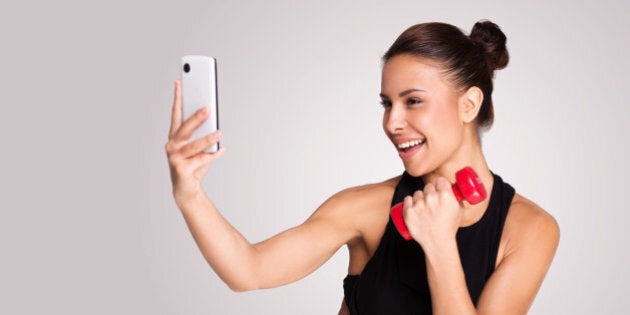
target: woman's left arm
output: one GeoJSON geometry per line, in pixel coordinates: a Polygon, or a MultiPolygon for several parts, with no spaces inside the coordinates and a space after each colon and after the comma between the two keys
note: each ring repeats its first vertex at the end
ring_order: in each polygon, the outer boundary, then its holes
{"type": "Polygon", "coordinates": [[[541,285],[554,257],[559,241],[560,234],[558,225],[554,218],[534,203],[516,194],[507,217],[502,238],[505,242],[505,251],[499,264],[485,286],[477,306],[478,314],[526,314],[532,303],[541,285]]]}
{"type": "Polygon", "coordinates": [[[434,314],[526,314],[541,284],[554,256],[559,240],[559,229],[557,223],[551,216],[534,204],[517,195],[511,206],[505,225],[502,239],[504,250],[499,264],[485,286],[476,309],[472,301],[468,291],[455,237],[462,211],[450,192],[450,185],[446,179],[438,179],[435,186],[427,183],[424,191],[419,191],[412,197],[405,198],[405,220],[414,239],[420,243],[425,253],[426,264],[434,314]]]}

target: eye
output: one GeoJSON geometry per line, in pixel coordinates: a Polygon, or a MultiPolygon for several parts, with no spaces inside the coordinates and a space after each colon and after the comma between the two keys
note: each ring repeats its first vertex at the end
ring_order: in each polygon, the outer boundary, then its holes
{"type": "Polygon", "coordinates": [[[385,100],[381,100],[380,105],[381,103],[382,107],[386,109],[391,108],[392,104],[391,101],[385,100]]]}
{"type": "Polygon", "coordinates": [[[414,98],[410,98],[406,100],[407,107],[408,106],[418,105],[422,103],[422,100],[420,99],[414,98]]]}

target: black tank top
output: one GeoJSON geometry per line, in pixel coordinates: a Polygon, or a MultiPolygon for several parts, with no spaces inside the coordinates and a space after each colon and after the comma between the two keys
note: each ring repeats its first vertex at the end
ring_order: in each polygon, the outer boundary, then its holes
{"type": "MultiPolygon", "coordinates": [[[[423,250],[417,242],[404,240],[397,231],[390,217],[377,250],[368,262],[360,275],[348,275],[343,282],[345,300],[351,314],[369,315],[374,314],[432,314],[432,305],[423,250]]],[[[515,190],[498,176],[494,174],[494,182],[488,207],[480,220],[470,226],[460,228],[456,236],[460,257],[465,275],[467,285],[472,301],[476,305],[486,282],[493,273],[504,224],[515,190]]],[[[415,191],[423,189],[424,185],[421,177],[415,178],[405,172],[395,190],[392,206],[403,200],[405,196],[412,195],[415,191]]]]}

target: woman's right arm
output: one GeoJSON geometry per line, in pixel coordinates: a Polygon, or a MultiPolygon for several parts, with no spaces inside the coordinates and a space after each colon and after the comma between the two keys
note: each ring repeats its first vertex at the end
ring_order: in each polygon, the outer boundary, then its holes
{"type": "Polygon", "coordinates": [[[173,195],[198,246],[206,260],[226,284],[235,291],[241,291],[278,286],[292,282],[304,277],[319,267],[342,246],[361,234],[348,217],[353,208],[352,196],[344,193],[337,194],[328,200],[310,217],[304,223],[257,244],[252,244],[225,220],[204,191],[201,183],[213,160],[223,154],[224,148],[215,153],[205,153],[204,150],[220,140],[221,134],[217,132],[192,142],[188,141],[194,129],[208,117],[207,109],[199,111],[185,122],[181,123],[181,85],[178,80],[175,85],[175,97],[173,107],[171,128],[166,146],[173,186],[173,195]]]}

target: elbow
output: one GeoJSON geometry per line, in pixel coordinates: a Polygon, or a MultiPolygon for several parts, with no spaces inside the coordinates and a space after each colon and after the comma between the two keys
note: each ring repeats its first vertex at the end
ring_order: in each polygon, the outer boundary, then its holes
{"type": "Polygon", "coordinates": [[[259,276],[258,267],[255,263],[257,260],[255,256],[250,255],[248,258],[242,259],[242,263],[235,265],[228,269],[227,268],[222,270],[224,272],[217,272],[217,273],[228,287],[232,291],[237,293],[257,290],[262,288],[262,282],[259,276]]]}
{"type": "Polygon", "coordinates": [[[254,289],[249,287],[240,285],[232,284],[228,284],[229,289],[234,292],[237,293],[245,292],[254,290],[254,289]]]}
{"type": "Polygon", "coordinates": [[[256,290],[260,288],[257,285],[251,281],[229,281],[231,282],[226,282],[226,283],[231,291],[238,293],[256,290]]]}

